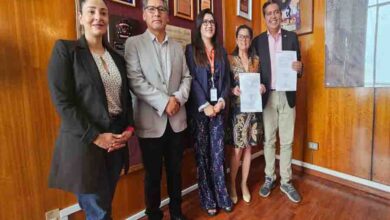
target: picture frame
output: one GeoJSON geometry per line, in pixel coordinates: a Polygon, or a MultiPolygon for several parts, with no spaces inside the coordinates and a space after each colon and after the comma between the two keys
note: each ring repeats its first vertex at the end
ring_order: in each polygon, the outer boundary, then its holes
{"type": "Polygon", "coordinates": [[[189,20],[193,20],[194,18],[194,12],[193,14],[194,9],[193,4],[193,0],[174,0],[174,16],[182,18],[189,20]]]}
{"type": "Polygon", "coordinates": [[[279,0],[279,4],[281,5],[282,21],[281,25],[283,29],[291,31],[295,31],[298,35],[302,35],[309,34],[313,32],[313,23],[314,9],[313,5],[315,0],[291,0],[283,1],[279,0]]]}
{"type": "Polygon", "coordinates": [[[214,11],[214,9],[213,0],[197,0],[197,10],[198,14],[203,10],[205,9],[210,8],[213,13],[214,11]]]}
{"type": "Polygon", "coordinates": [[[248,20],[252,20],[252,0],[237,0],[237,15],[244,18],[248,20]]]}
{"type": "Polygon", "coordinates": [[[111,0],[111,1],[126,5],[134,7],[136,7],[136,0],[111,0]]]}

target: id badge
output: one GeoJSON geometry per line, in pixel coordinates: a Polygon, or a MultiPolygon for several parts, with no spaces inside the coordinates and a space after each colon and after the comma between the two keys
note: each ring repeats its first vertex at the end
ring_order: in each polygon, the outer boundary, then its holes
{"type": "Polygon", "coordinates": [[[217,100],[217,89],[215,88],[211,88],[210,91],[210,101],[212,102],[216,102],[217,100]]]}

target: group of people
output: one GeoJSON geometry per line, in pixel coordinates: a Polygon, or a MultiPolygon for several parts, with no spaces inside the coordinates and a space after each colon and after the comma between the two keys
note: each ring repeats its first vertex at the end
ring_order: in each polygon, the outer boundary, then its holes
{"type": "Polygon", "coordinates": [[[184,147],[182,143],[184,131],[187,127],[187,119],[191,118],[198,177],[198,182],[201,207],[211,216],[217,215],[219,209],[230,213],[238,200],[236,189],[236,178],[242,157],[242,172],[241,185],[243,200],[249,202],[251,197],[247,182],[251,160],[251,147],[260,144],[264,132],[265,180],[258,194],[268,197],[276,184],[275,165],[275,150],[276,134],[279,129],[280,145],[280,162],[281,190],[295,203],[302,199],[292,184],[291,163],[295,116],[295,92],[275,91],[275,54],[282,50],[295,50],[299,59],[291,64],[299,77],[303,74],[297,34],[280,29],[281,13],[278,3],[268,1],[263,6],[263,12],[268,30],[253,39],[252,29],[245,25],[238,26],[236,33],[236,47],[230,56],[217,40],[217,22],[210,9],[201,10],[196,19],[192,42],[184,51],[181,45],[168,37],[165,30],[168,20],[168,2],[164,0],[143,0],[143,17],[148,29],[142,34],[126,40],[124,57],[115,52],[104,39],[108,23],[108,9],[103,0],[81,0],[79,18],[85,34],[76,41],[58,40],[54,47],[48,69],[49,88],[53,102],[62,120],[59,134],[56,143],[48,186],[76,193],[80,207],[85,211],[87,219],[111,219],[111,205],[118,179],[123,168],[127,173],[128,159],[127,142],[135,133],[139,139],[145,173],[144,181],[146,213],[149,219],[162,219],[160,187],[163,163],[166,171],[170,218],[174,220],[186,219],[181,210],[181,166],[184,147]],[[263,97],[263,113],[240,112],[239,73],[260,73],[261,83],[259,90],[263,97]],[[230,161],[230,180],[225,182],[224,151],[225,143],[224,139],[226,123],[231,123],[234,148],[230,161]],[[233,120],[226,122],[225,113],[229,107],[233,120]]]}

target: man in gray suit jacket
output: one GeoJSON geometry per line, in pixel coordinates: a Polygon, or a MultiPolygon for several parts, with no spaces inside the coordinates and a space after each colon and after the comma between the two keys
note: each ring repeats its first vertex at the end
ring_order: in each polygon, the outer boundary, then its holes
{"type": "Polygon", "coordinates": [[[134,113],[136,133],[139,138],[145,172],[145,179],[146,213],[150,219],[162,219],[163,215],[160,209],[160,189],[162,162],[163,160],[166,168],[168,191],[170,199],[169,209],[172,219],[185,219],[181,212],[181,164],[183,149],[182,139],[183,131],[187,126],[186,121],[186,111],[184,105],[188,98],[191,84],[191,77],[185,59],[183,49],[180,44],[171,39],[166,35],[165,28],[168,21],[168,5],[166,1],[158,0],[143,0],[143,18],[147,25],[147,30],[143,34],[129,38],[125,46],[125,54],[130,88],[136,97],[134,104],[134,113]]]}

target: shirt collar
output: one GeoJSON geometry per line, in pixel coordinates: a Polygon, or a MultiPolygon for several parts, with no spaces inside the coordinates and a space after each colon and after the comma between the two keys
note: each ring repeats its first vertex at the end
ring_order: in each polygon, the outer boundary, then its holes
{"type": "MultiPolygon", "coordinates": [[[[281,27],[278,32],[278,36],[282,35],[281,34],[281,27]]],[[[271,34],[268,29],[267,31],[267,35],[270,36],[271,34]]]]}
{"type": "MultiPolygon", "coordinates": [[[[149,29],[147,29],[147,33],[149,34],[151,40],[156,42],[159,43],[156,36],[151,32],[150,33],[149,29]]],[[[165,34],[165,37],[162,43],[160,44],[164,44],[168,42],[168,34],[165,34]]]]}

